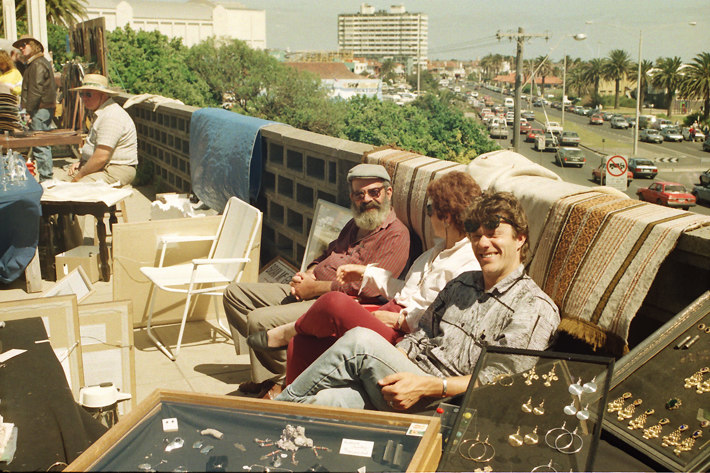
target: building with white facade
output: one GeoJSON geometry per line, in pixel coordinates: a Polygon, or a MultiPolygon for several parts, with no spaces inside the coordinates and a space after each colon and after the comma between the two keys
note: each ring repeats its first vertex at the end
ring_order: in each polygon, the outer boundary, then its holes
{"type": "Polygon", "coordinates": [[[171,38],[181,37],[185,46],[191,46],[212,36],[243,40],[253,49],[266,49],[266,19],[265,10],[246,9],[242,4],[227,2],[217,2],[209,0],[167,1],[117,0],[87,0],[87,19],[102,17],[106,19],[106,29],[110,31],[127,25],[136,30],[157,31],[171,38]]]}
{"type": "Polygon", "coordinates": [[[381,59],[386,59],[390,58],[409,65],[426,64],[428,52],[428,15],[420,13],[408,13],[403,5],[392,5],[388,11],[374,9],[372,5],[362,4],[359,13],[351,14],[342,14],[338,16],[338,49],[352,51],[353,55],[381,59]]]}
{"type": "Polygon", "coordinates": [[[321,87],[328,91],[329,97],[347,100],[356,96],[361,95],[382,99],[382,81],[379,79],[372,79],[361,76],[350,71],[344,63],[332,62],[328,63],[310,62],[287,62],[286,64],[300,71],[306,71],[320,78],[321,82],[321,87]]]}

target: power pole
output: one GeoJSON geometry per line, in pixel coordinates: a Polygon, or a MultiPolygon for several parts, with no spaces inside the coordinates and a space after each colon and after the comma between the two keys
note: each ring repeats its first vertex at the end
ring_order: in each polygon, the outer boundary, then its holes
{"type": "Polygon", "coordinates": [[[523,43],[527,40],[534,38],[542,38],[549,39],[548,33],[542,34],[524,34],[523,28],[519,27],[517,33],[505,33],[497,32],[496,36],[498,40],[506,37],[512,40],[515,39],[517,43],[516,64],[515,89],[514,98],[514,121],[512,133],[513,133],[513,147],[515,152],[519,152],[520,136],[519,130],[520,126],[521,102],[521,93],[523,78],[523,43]]]}

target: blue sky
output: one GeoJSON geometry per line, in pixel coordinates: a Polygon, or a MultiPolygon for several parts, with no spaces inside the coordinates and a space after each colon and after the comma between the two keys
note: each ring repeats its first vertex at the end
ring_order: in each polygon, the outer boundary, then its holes
{"type": "MultiPolygon", "coordinates": [[[[550,53],[552,60],[560,59],[565,53],[587,60],[598,56],[605,57],[611,49],[625,49],[634,60],[638,57],[639,33],[643,29],[642,58],[652,60],[660,57],[679,56],[687,62],[698,53],[710,50],[710,2],[706,0],[556,0],[419,0],[372,0],[368,2],[378,9],[388,9],[391,4],[403,4],[408,11],[426,13],[429,17],[429,59],[476,59],[491,53],[515,55],[515,44],[505,40],[495,40],[496,31],[515,32],[521,26],[526,33],[549,34],[550,40],[533,39],[526,43],[524,55],[528,58],[550,53]],[[567,36],[582,32],[588,36],[585,41],[577,42],[567,36]]],[[[361,0],[238,0],[244,7],[266,10],[267,47],[274,48],[337,50],[337,14],[359,12],[361,0]]]]}

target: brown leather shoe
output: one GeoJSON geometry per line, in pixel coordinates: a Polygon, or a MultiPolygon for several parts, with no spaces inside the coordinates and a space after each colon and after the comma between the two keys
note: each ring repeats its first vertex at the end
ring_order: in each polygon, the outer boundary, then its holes
{"type": "Polygon", "coordinates": [[[274,385],[274,381],[269,380],[258,383],[252,381],[241,383],[238,388],[239,391],[246,394],[260,394],[269,389],[274,385]]]}
{"type": "Polygon", "coordinates": [[[274,384],[268,389],[267,389],[259,395],[259,398],[262,399],[272,400],[276,398],[283,390],[284,386],[280,384],[274,384]]]}

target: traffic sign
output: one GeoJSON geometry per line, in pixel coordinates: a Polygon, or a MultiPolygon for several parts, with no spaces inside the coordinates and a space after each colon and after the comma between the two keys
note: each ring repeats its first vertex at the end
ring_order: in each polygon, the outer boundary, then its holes
{"type": "Polygon", "coordinates": [[[620,155],[616,155],[608,158],[606,165],[606,170],[609,175],[615,177],[625,176],[628,169],[628,164],[626,158],[620,155]]]}
{"type": "Polygon", "coordinates": [[[628,183],[627,178],[628,164],[626,158],[620,155],[615,155],[606,158],[605,168],[604,185],[615,188],[623,192],[627,190],[628,183]]]}

